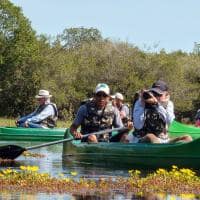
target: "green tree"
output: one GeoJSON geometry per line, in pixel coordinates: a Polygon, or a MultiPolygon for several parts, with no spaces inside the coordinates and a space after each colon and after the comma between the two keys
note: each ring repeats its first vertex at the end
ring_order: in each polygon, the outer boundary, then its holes
{"type": "Polygon", "coordinates": [[[83,43],[88,43],[102,40],[102,38],[101,34],[99,30],[94,28],[87,28],[82,27],[78,28],[73,28],[65,29],[61,35],[60,36],[61,39],[63,43],[63,47],[68,48],[66,49],[77,47],[81,45],[83,43]]]}
{"type": "Polygon", "coordinates": [[[18,113],[23,113],[32,108],[33,97],[38,89],[40,84],[40,78],[37,71],[37,58],[39,54],[38,48],[38,44],[37,39],[35,33],[32,29],[29,21],[24,17],[20,8],[15,6],[7,0],[2,0],[0,3],[0,65],[0,84],[2,90],[0,94],[0,113],[4,115],[15,115],[18,113]]]}

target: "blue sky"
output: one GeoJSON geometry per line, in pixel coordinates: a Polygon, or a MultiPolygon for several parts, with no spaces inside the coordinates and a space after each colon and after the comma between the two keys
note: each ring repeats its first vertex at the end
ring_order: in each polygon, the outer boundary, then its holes
{"type": "Polygon", "coordinates": [[[70,0],[10,0],[16,5],[22,7],[24,15],[31,21],[32,27],[36,30],[37,34],[41,34],[41,33],[54,36],[62,32],[65,28],[78,27],[94,27],[101,31],[103,38],[109,38],[115,41],[125,41],[133,44],[144,50],[158,51],[163,48],[168,52],[179,50],[189,52],[193,52],[194,42],[200,43],[200,0],[70,0]]]}

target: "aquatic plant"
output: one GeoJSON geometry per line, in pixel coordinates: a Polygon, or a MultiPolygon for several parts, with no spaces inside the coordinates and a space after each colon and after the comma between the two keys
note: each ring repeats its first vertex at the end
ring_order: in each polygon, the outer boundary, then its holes
{"type": "Polygon", "coordinates": [[[46,156],[43,154],[37,153],[33,153],[29,151],[24,151],[23,154],[24,157],[32,157],[41,158],[46,156]]]}
{"type": "Polygon", "coordinates": [[[141,177],[141,172],[138,170],[129,170],[130,175],[128,178],[124,177],[110,178],[101,177],[97,179],[90,179],[83,177],[77,177],[78,173],[74,171],[70,172],[67,176],[64,174],[60,173],[57,178],[53,177],[46,173],[40,173],[38,166],[20,166],[18,170],[9,168],[0,171],[0,190],[5,191],[9,190],[16,191],[39,192],[47,192],[45,193],[53,192],[77,194],[96,194],[117,193],[121,193],[126,194],[131,192],[138,195],[142,195],[155,193],[161,195],[166,193],[171,194],[179,194],[184,195],[193,194],[200,194],[200,178],[195,172],[190,169],[182,168],[180,169],[176,166],[172,166],[171,170],[162,169],[158,169],[154,172],[149,174],[145,177],[141,177]]]}

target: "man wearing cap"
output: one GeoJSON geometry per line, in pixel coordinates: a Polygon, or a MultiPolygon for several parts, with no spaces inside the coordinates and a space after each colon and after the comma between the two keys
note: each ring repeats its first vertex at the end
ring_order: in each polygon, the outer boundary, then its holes
{"type": "Polygon", "coordinates": [[[96,143],[100,141],[107,141],[109,140],[108,135],[99,136],[93,135],[91,135],[87,138],[82,138],[83,137],[84,134],[88,134],[102,130],[112,128],[112,127],[117,128],[123,127],[123,124],[121,120],[119,112],[116,107],[114,107],[109,103],[110,97],[110,90],[107,84],[103,83],[99,83],[96,87],[94,96],[92,101],[90,101],[83,105],[81,105],[73,122],[70,128],[70,130],[74,137],[80,139],[81,137],[83,142],[84,141],[92,142],[96,143]],[[79,133],[77,130],[79,126],[81,126],[81,130],[79,133]]]}
{"type": "Polygon", "coordinates": [[[170,99],[168,91],[168,87],[166,83],[161,80],[157,80],[152,86],[149,90],[145,90],[141,92],[140,97],[136,102],[133,111],[133,117],[136,137],[132,138],[137,142],[163,143],[167,143],[173,141],[190,141],[192,140],[190,136],[185,136],[177,138],[173,140],[169,139],[167,132],[169,126],[175,118],[173,102],[170,99]]]}
{"type": "Polygon", "coordinates": [[[55,104],[50,102],[50,97],[52,97],[47,90],[39,90],[39,94],[34,97],[38,100],[38,103],[39,105],[36,110],[30,114],[23,117],[16,121],[16,125],[19,127],[36,128],[51,128],[55,127],[57,118],[58,118],[58,112],[57,108],[55,104]]]}

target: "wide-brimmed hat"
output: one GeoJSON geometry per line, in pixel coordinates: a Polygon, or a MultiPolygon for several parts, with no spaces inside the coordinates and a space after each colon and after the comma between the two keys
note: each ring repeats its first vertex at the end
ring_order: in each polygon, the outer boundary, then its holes
{"type": "Polygon", "coordinates": [[[39,94],[34,97],[37,98],[49,98],[53,96],[49,94],[49,91],[45,90],[39,90],[39,94]]]}
{"type": "Polygon", "coordinates": [[[152,91],[158,94],[162,94],[160,95],[164,94],[164,92],[168,91],[168,88],[167,83],[161,80],[159,80],[154,83],[153,84],[151,88],[150,87],[150,91],[152,91]]]}
{"type": "Polygon", "coordinates": [[[110,89],[108,85],[104,83],[100,83],[96,86],[95,90],[95,94],[97,94],[99,92],[103,92],[107,95],[109,96],[110,94],[110,89]]]}

